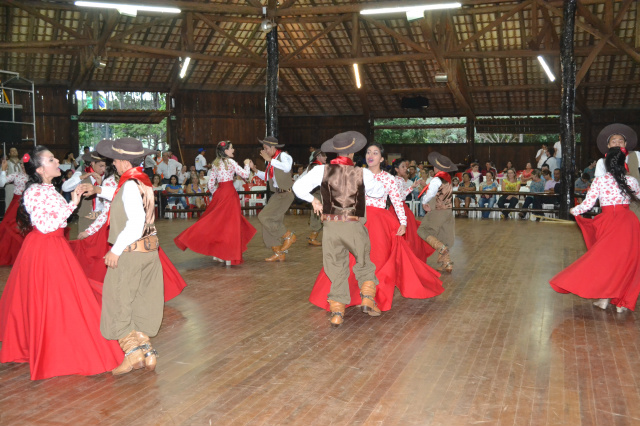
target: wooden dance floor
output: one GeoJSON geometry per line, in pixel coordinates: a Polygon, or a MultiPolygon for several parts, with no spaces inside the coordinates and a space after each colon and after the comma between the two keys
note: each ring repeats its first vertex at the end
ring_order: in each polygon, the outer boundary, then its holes
{"type": "MultiPolygon", "coordinates": [[[[603,311],[577,296],[556,294],[547,281],[586,250],[576,225],[468,219],[456,219],[457,236],[452,255],[456,270],[444,279],[445,293],[429,301],[404,299],[396,292],[392,310],[375,319],[350,308],[340,329],[329,328],[328,315],[306,300],[322,263],[321,249],[306,245],[307,215],[286,217],[299,237],[285,263],[267,264],[261,260],[270,253],[262,244],[258,222],[253,215],[250,220],[259,229],[246,254],[246,264],[228,268],[196,253],[178,251],[171,240],[193,220],[161,220],[159,230],[163,247],[189,283],[183,294],[166,304],[163,325],[153,343],[160,353],[156,373],[138,371],[117,378],[108,373],[91,377],[71,376],[31,382],[27,364],[0,364],[0,425],[446,425],[640,425],[640,336],[636,313],[617,314],[613,308],[603,311]]],[[[0,267],[0,282],[3,287],[10,269],[0,267]]]]}

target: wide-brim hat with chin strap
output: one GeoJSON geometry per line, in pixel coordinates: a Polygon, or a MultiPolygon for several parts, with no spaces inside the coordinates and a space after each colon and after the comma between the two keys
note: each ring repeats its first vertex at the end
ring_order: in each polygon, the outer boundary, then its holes
{"type": "Polygon", "coordinates": [[[454,172],[458,170],[457,166],[447,157],[437,152],[434,151],[428,154],[428,161],[431,166],[436,167],[441,170],[445,172],[454,172]]]}
{"type": "Polygon", "coordinates": [[[97,162],[106,160],[106,158],[100,155],[95,151],[93,151],[82,155],[81,158],[85,163],[97,162]]]}
{"type": "Polygon", "coordinates": [[[140,140],[133,138],[121,138],[114,140],[103,140],[96,146],[96,150],[99,154],[108,158],[122,160],[134,160],[156,152],[155,150],[144,148],[140,140]]]}
{"type": "Polygon", "coordinates": [[[276,148],[280,148],[284,147],[284,144],[279,144],[279,142],[277,138],[273,136],[267,136],[262,140],[258,138],[258,143],[262,145],[264,145],[271,146],[276,148]]]}
{"type": "Polygon", "coordinates": [[[366,137],[362,134],[356,131],[347,131],[336,135],[332,138],[324,142],[320,148],[322,152],[329,152],[336,153],[339,155],[346,155],[357,152],[364,148],[367,143],[366,137]]]}
{"type": "Polygon", "coordinates": [[[609,151],[608,145],[610,137],[614,135],[623,135],[626,141],[626,149],[629,151],[635,150],[637,143],[637,133],[630,127],[620,123],[615,123],[605,127],[599,134],[597,138],[597,144],[599,151],[604,155],[609,151]]]}

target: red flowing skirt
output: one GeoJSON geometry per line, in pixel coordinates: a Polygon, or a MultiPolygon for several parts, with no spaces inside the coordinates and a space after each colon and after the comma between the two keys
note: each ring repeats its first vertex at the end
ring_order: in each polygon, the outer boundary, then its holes
{"type": "Polygon", "coordinates": [[[637,253],[640,246],[640,222],[627,205],[603,206],[601,214],[592,219],[575,217],[582,232],[588,251],[572,264],[550,280],[551,288],[560,293],[572,293],[584,298],[609,298],[614,305],[634,310],[640,289],[640,258],[637,253]]]}
{"type": "MultiPolygon", "coordinates": [[[[395,236],[400,225],[392,213],[385,209],[367,206],[366,210],[367,220],[365,226],[368,230],[371,244],[370,258],[376,267],[375,273],[379,283],[377,287],[375,300],[378,306],[383,312],[391,309],[395,288],[397,286],[403,297],[423,299],[434,297],[442,293],[444,289],[439,279],[440,273],[429,266],[423,261],[417,258],[405,240],[401,237],[395,236]]],[[[320,272],[316,280],[309,299],[311,303],[321,308],[329,310],[327,296],[330,291],[331,283],[323,268],[320,272]]],[[[350,307],[361,303],[359,285],[352,270],[349,277],[349,286],[351,298],[350,307]]],[[[350,268],[355,264],[355,258],[350,254],[350,268]]]]}
{"type": "MultiPolygon", "coordinates": [[[[99,231],[83,240],[74,240],[69,242],[73,252],[80,263],[87,277],[100,283],[103,283],[108,268],[104,262],[104,255],[109,251],[111,246],[108,242],[108,233],[109,227],[105,225],[99,231]]],[[[171,300],[181,293],[187,284],[163,250],[159,248],[159,257],[162,265],[164,284],[164,298],[165,302],[171,300]]],[[[100,296],[102,291],[100,285],[100,296]]]]}
{"type": "MultiPolygon", "coordinates": [[[[419,259],[426,262],[428,257],[436,251],[417,234],[417,230],[421,223],[415,217],[413,213],[405,203],[403,204],[407,221],[406,233],[401,237],[405,240],[416,256],[419,259]]],[[[392,206],[389,210],[390,210],[397,220],[397,216],[395,210],[392,206]]]]}
{"type": "Polygon", "coordinates": [[[16,220],[17,211],[21,201],[21,196],[14,194],[14,195],[3,218],[2,222],[0,222],[0,266],[13,265],[17,257],[24,240],[24,239],[19,230],[16,220]]]}
{"type": "Polygon", "coordinates": [[[0,338],[2,345],[0,352],[0,362],[26,362],[30,363],[31,379],[36,380],[65,375],[93,375],[112,370],[122,362],[124,355],[117,341],[104,339],[100,331],[101,299],[98,291],[100,286],[86,277],[78,261],[72,253],[62,229],[45,235],[34,228],[26,237],[22,248],[11,271],[0,301],[0,338]]]}
{"type": "Polygon", "coordinates": [[[175,244],[183,251],[188,248],[193,251],[204,255],[217,257],[223,260],[231,261],[232,265],[243,263],[242,254],[247,248],[249,242],[255,234],[256,230],[241,213],[238,194],[231,181],[221,183],[212,198],[211,202],[199,220],[180,234],[174,240],[175,244]]]}

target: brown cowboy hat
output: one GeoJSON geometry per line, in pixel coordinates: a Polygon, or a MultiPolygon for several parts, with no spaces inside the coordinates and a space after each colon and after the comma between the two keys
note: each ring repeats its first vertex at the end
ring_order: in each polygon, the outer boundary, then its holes
{"type": "Polygon", "coordinates": [[[101,155],[108,158],[122,160],[134,160],[156,152],[155,150],[144,148],[141,141],[134,138],[122,138],[114,140],[101,140],[96,147],[96,151],[101,155]]]}
{"type": "Polygon", "coordinates": [[[606,154],[610,148],[607,147],[610,137],[613,135],[622,135],[626,141],[626,149],[629,151],[635,150],[637,143],[637,134],[632,128],[626,125],[618,123],[609,125],[602,129],[597,138],[597,145],[599,150],[602,154],[606,154]]]}
{"type": "Polygon", "coordinates": [[[95,151],[91,151],[91,152],[84,154],[80,157],[85,163],[95,162],[104,161],[107,159],[100,155],[95,151]]]}
{"type": "Polygon", "coordinates": [[[436,167],[441,170],[445,172],[454,172],[458,170],[457,166],[447,157],[434,151],[428,154],[428,161],[431,166],[436,167]]]}
{"type": "Polygon", "coordinates": [[[322,152],[329,152],[336,153],[340,155],[346,155],[357,152],[366,146],[367,142],[366,137],[361,133],[354,131],[347,131],[336,135],[332,138],[324,142],[320,148],[322,152]]]}
{"type": "Polygon", "coordinates": [[[284,147],[284,144],[279,144],[277,138],[273,136],[267,136],[262,140],[258,139],[259,144],[264,145],[280,148],[284,147]]]}

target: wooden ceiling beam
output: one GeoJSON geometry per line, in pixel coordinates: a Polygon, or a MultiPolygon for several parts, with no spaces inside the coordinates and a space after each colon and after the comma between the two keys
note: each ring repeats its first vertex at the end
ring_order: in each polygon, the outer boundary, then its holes
{"type": "Polygon", "coordinates": [[[115,42],[117,41],[121,41],[132,35],[149,29],[153,27],[162,25],[175,19],[173,16],[156,18],[155,18],[148,22],[147,23],[134,25],[130,28],[118,34],[114,34],[111,38],[111,41],[115,42]]]}
{"type": "Polygon", "coordinates": [[[245,53],[257,60],[262,60],[262,58],[246,47],[241,43],[233,36],[229,34],[223,29],[205,15],[196,12],[195,16],[204,22],[219,33],[222,36],[230,41],[234,45],[241,49],[245,53]]]}
{"type": "Polygon", "coordinates": [[[101,29],[99,27],[101,22],[97,19],[95,34],[98,34],[96,42],[91,51],[86,54],[84,65],[81,65],[80,72],[72,82],[71,87],[75,88],[82,84],[87,79],[91,76],[95,68],[94,65],[94,60],[98,57],[102,56],[105,51],[106,43],[118,24],[120,19],[119,13],[115,11],[103,11],[104,21],[101,29]]]}
{"type": "MultiPolygon", "coordinates": [[[[333,30],[339,25],[350,19],[352,17],[349,15],[342,15],[333,22],[322,31],[311,38],[306,42],[297,48],[292,52],[280,60],[281,64],[294,57],[301,53],[305,49],[314,43],[320,38],[326,35],[333,30]]],[[[291,41],[295,44],[295,39],[290,36],[291,41]]],[[[285,26],[285,30],[288,34],[288,32],[285,26]]]]}
{"type": "Polygon", "coordinates": [[[394,39],[410,47],[419,52],[423,53],[427,52],[427,49],[403,35],[400,34],[383,23],[371,18],[364,16],[361,17],[362,20],[379,29],[394,39]]]}
{"type": "Polygon", "coordinates": [[[600,40],[589,55],[583,62],[579,70],[576,75],[575,85],[576,89],[580,84],[598,55],[604,47],[608,42],[609,36],[607,36],[600,40]]]}
{"type": "Polygon", "coordinates": [[[458,50],[463,50],[473,42],[480,38],[512,17],[526,8],[531,6],[531,1],[526,1],[518,4],[498,19],[494,21],[490,24],[478,31],[472,36],[460,43],[457,47],[458,50]]]}
{"type": "Polygon", "coordinates": [[[23,10],[32,16],[47,23],[55,28],[65,32],[74,37],[79,38],[83,38],[83,36],[75,30],[71,28],[61,24],[57,21],[45,15],[33,7],[28,6],[14,1],[6,0],[0,0],[0,4],[9,7],[15,7],[23,10]]]}

